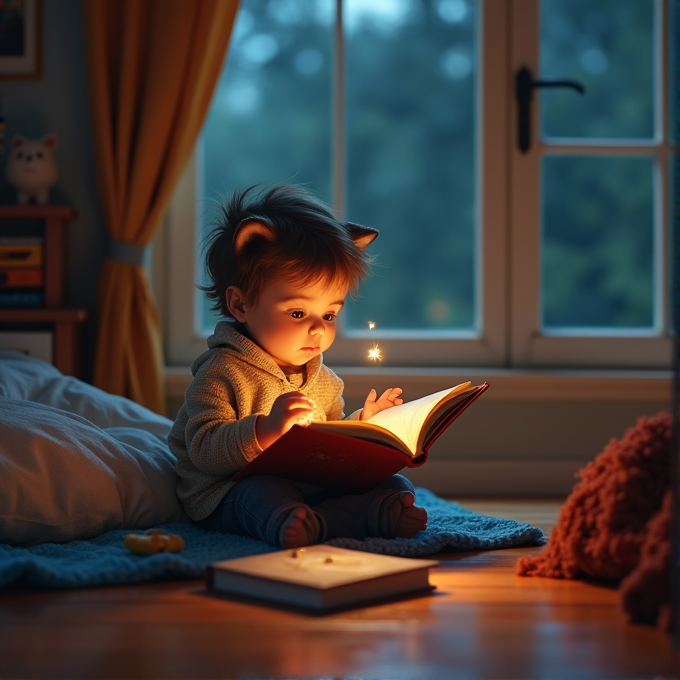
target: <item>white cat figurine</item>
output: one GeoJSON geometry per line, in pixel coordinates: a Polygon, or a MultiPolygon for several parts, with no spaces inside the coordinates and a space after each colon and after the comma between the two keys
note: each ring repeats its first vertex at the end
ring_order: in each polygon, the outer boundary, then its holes
{"type": "Polygon", "coordinates": [[[55,151],[57,144],[57,137],[53,134],[49,134],[38,140],[25,139],[22,135],[14,134],[6,168],[6,177],[10,185],[17,189],[17,200],[19,204],[28,204],[33,198],[37,204],[47,204],[49,196],[49,189],[56,181],[58,177],[58,171],[55,156],[55,151]]]}

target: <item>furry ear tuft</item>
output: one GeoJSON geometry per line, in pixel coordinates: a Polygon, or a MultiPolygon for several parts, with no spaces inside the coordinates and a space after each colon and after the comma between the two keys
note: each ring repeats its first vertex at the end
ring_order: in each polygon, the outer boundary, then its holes
{"type": "Polygon", "coordinates": [[[352,239],[357,247],[362,250],[375,240],[379,234],[378,230],[373,228],[364,226],[349,222],[346,222],[345,225],[352,239]]]}
{"type": "Polygon", "coordinates": [[[241,221],[236,229],[233,239],[233,247],[237,260],[240,260],[245,249],[256,240],[263,240],[270,243],[276,239],[277,234],[272,224],[264,218],[255,216],[246,218],[241,221]]]}

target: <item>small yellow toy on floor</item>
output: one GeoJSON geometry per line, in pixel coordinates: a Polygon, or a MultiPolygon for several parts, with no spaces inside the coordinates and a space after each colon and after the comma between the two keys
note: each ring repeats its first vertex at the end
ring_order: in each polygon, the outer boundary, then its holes
{"type": "Polygon", "coordinates": [[[168,533],[159,529],[150,529],[144,534],[127,534],[124,539],[125,547],[134,554],[139,555],[146,556],[162,552],[178,552],[184,549],[185,543],[182,537],[178,535],[168,533]]]}

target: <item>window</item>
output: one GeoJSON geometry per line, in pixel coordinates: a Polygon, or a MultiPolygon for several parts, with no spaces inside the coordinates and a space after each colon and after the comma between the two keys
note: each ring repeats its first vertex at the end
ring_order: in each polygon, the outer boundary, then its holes
{"type": "Polygon", "coordinates": [[[512,234],[518,247],[512,247],[512,356],[517,365],[671,367],[671,345],[668,335],[668,274],[669,174],[672,149],[669,137],[666,11],[668,4],[653,0],[604,0],[594,3],[578,0],[543,0],[523,3],[527,11],[513,20],[513,63],[540,64],[539,79],[573,79],[585,87],[584,95],[565,87],[536,88],[540,109],[533,132],[535,140],[527,154],[513,153],[511,170],[512,234]]]}
{"type": "Polygon", "coordinates": [[[661,0],[519,0],[514,3],[464,0],[242,0],[227,59],[197,151],[173,199],[166,230],[164,310],[169,364],[187,364],[202,351],[215,322],[195,282],[200,281],[201,265],[197,245],[211,213],[209,202],[241,186],[289,181],[305,184],[349,220],[377,227],[382,234],[373,247],[380,263],[355,300],[344,309],[340,336],[326,357],[331,365],[368,366],[367,350],[378,341],[390,366],[669,368],[671,364],[667,291],[670,163],[672,148],[668,132],[666,3],[661,0]],[[572,81],[586,88],[581,95],[572,87],[534,87],[529,90],[528,149],[518,149],[519,108],[515,96],[517,72],[524,66],[534,81],[572,81]]]}

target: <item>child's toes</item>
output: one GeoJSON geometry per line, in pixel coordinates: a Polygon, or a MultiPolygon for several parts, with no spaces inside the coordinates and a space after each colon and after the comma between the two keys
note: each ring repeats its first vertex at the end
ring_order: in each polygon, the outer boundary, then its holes
{"type": "Polygon", "coordinates": [[[321,529],[318,519],[313,511],[307,507],[298,506],[290,512],[283,522],[279,531],[279,543],[284,549],[293,548],[297,548],[314,544],[320,540],[321,529]]]}
{"type": "Polygon", "coordinates": [[[427,520],[427,513],[425,509],[417,506],[413,506],[403,507],[401,514],[397,523],[397,537],[412,538],[417,533],[425,529],[427,520]]]}
{"type": "Polygon", "coordinates": [[[411,491],[395,492],[384,500],[380,509],[380,536],[387,538],[401,537],[406,538],[411,538],[426,527],[427,513],[424,509],[415,505],[415,496],[411,491]]]}
{"type": "Polygon", "coordinates": [[[281,527],[281,539],[282,547],[287,549],[301,547],[309,544],[309,539],[304,520],[306,519],[306,512],[304,508],[298,507],[291,511],[281,527]]]}
{"type": "Polygon", "coordinates": [[[402,506],[405,508],[409,507],[414,506],[415,500],[415,495],[411,492],[403,492],[398,496],[402,506]]]}

